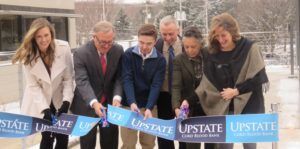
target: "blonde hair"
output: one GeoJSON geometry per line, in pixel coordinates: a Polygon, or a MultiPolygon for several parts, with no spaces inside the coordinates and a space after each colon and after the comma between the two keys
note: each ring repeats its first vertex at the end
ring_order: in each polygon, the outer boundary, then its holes
{"type": "Polygon", "coordinates": [[[51,35],[51,41],[49,46],[46,52],[46,57],[50,57],[48,58],[49,62],[50,66],[51,66],[54,60],[55,42],[54,44],[55,35],[55,31],[52,25],[44,18],[38,18],[33,21],[20,46],[16,51],[16,53],[13,58],[12,61],[12,63],[20,62],[26,65],[30,64],[30,66],[35,59],[35,62],[39,56],[40,58],[40,55],[38,55],[38,47],[34,37],[35,37],[35,34],[41,29],[45,27],[48,27],[50,31],[51,35]]]}
{"type": "Polygon", "coordinates": [[[241,38],[239,26],[235,18],[229,14],[227,13],[223,13],[221,14],[216,16],[212,18],[211,24],[210,27],[210,31],[208,36],[209,48],[209,52],[211,53],[215,53],[219,51],[220,51],[220,46],[219,42],[215,39],[216,35],[215,30],[219,27],[223,27],[223,29],[227,31],[231,34],[233,42],[234,42],[240,39],[241,38]]]}

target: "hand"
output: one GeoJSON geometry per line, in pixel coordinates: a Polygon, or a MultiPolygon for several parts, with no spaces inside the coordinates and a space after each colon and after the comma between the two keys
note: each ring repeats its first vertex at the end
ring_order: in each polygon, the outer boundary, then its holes
{"type": "Polygon", "coordinates": [[[63,101],[63,102],[62,106],[58,109],[57,116],[58,117],[63,113],[67,113],[70,105],[70,102],[66,101],[63,101]]]}
{"type": "Polygon", "coordinates": [[[140,111],[135,103],[133,103],[130,105],[131,111],[135,112],[140,113],[140,111]]]}
{"type": "Polygon", "coordinates": [[[152,113],[150,109],[146,109],[144,113],[144,120],[146,120],[148,118],[152,118],[152,113]]]}
{"type": "Polygon", "coordinates": [[[180,109],[178,108],[175,109],[175,114],[176,118],[178,118],[180,113],[180,109]]]}
{"type": "Polygon", "coordinates": [[[105,108],[102,104],[98,102],[94,102],[92,106],[95,112],[99,117],[103,117],[104,115],[102,112],[102,110],[106,109],[105,108]]]}
{"type": "Polygon", "coordinates": [[[229,100],[233,98],[238,95],[239,95],[239,91],[237,89],[229,88],[224,88],[222,92],[220,93],[223,99],[225,100],[229,100]]]}
{"type": "Polygon", "coordinates": [[[187,100],[185,99],[184,98],[183,102],[182,102],[180,107],[183,108],[181,107],[189,108],[189,104],[187,100]]]}
{"type": "Polygon", "coordinates": [[[121,105],[121,101],[119,100],[113,99],[113,101],[112,105],[118,107],[122,106],[121,105]]]}
{"type": "Polygon", "coordinates": [[[50,109],[49,108],[45,109],[41,112],[45,114],[44,115],[43,119],[47,120],[51,122],[52,120],[51,114],[52,114],[50,109]]]}
{"type": "Polygon", "coordinates": [[[186,119],[188,117],[189,113],[189,104],[187,100],[185,99],[183,99],[183,101],[181,105],[179,114],[178,118],[186,119]]]}

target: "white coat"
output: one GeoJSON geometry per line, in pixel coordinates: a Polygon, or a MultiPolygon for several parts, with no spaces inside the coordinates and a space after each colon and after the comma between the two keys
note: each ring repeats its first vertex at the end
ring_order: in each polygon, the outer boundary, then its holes
{"type": "Polygon", "coordinates": [[[43,118],[44,114],[41,112],[45,109],[50,108],[51,99],[55,108],[59,109],[64,101],[69,101],[71,105],[73,98],[73,92],[74,88],[73,85],[74,75],[72,57],[70,48],[67,42],[59,40],[55,40],[55,57],[52,65],[51,72],[51,79],[41,58],[39,57],[36,62],[34,60],[32,65],[27,65],[23,67],[24,73],[25,75],[26,85],[23,98],[21,102],[21,114],[27,115],[40,118],[43,118]]]}

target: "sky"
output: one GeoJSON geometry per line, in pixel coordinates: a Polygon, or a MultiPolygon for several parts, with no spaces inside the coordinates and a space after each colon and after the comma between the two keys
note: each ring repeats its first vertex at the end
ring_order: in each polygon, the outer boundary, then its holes
{"type": "MultiPolygon", "coordinates": [[[[127,4],[132,3],[144,3],[147,1],[145,0],[113,0],[116,2],[129,3],[127,4]]],[[[161,2],[164,0],[148,0],[152,3],[157,2],[161,2]]],[[[77,1],[89,1],[87,0],[74,0],[77,1]]]]}
{"type": "MultiPolygon", "coordinates": [[[[117,1],[125,3],[144,3],[147,1],[145,0],[115,0],[117,1]]],[[[150,2],[159,2],[163,0],[161,0],[150,0],[150,2]]]]}

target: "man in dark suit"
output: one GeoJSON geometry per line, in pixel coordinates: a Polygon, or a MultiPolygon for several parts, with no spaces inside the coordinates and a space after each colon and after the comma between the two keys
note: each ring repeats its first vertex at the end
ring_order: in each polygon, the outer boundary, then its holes
{"type": "MultiPolygon", "coordinates": [[[[75,114],[93,117],[103,117],[103,111],[108,104],[111,104],[115,106],[120,106],[122,93],[121,76],[121,57],[123,53],[123,48],[114,42],[115,30],[111,23],[105,21],[101,21],[96,24],[93,29],[93,39],[74,51],[74,63],[76,87],[74,95],[74,99],[70,110],[75,114]]],[[[102,127],[98,124],[100,131],[100,146],[104,149],[118,149],[118,126],[109,123],[109,127],[102,127]]],[[[86,136],[80,137],[80,144],[81,148],[90,149],[95,148],[96,141],[97,127],[94,127],[86,136]]]]}
{"type": "MultiPolygon", "coordinates": [[[[172,76],[173,60],[175,56],[181,53],[182,53],[183,49],[182,48],[182,44],[181,40],[179,36],[179,28],[178,23],[175,17],[171,16],[165,16],[165,17],[161,19],[159,29],[160,29],[160,33],[162,38],[158,39],[155,46],[157,50],[161,52],[165,58],[167,62],[167,66],[166,70],[165,77],[157,102],[157,106],[158,118],[163,119],[172,119],[176,116],[173,113],[173,111],[171,101],[171,96],[172,76]]],[[[174,142],[172,141],[161,138],[158,137],[158,145],[159,149],[174,149],[174,142]]],[[[180,143],[180,149],[184,149],[184,143],[180,143]]]]}

